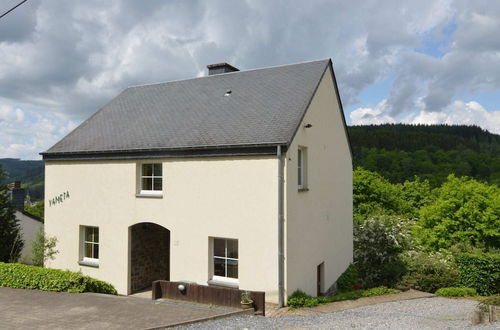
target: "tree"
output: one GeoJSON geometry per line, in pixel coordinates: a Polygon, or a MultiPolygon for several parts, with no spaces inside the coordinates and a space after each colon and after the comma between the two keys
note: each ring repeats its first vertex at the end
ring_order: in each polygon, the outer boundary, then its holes
{"type": "Polygon", "coordinates": [[[57,238],[53,237],[46,236],[43,228],[40,228],[35,237],[32,243],[32,263],[37,266],[43,266],[47,260],[53,260],[55,255],[60,251],[56,250],[55,251],[55,247],[57,242],[57,238]]]}
{"type": "Polygon", "coordinates": [[[436,250],[450,247],[457,244],[464,244],[480,248],[500,248],[500,189],[495,185],[488,185],[467,177],[458,178],[451,174],[439,190],[436,200],[420,210],[420,218],[417,228],[417,235],[422,245],[431,250],[436,250]]]}
{"type": "MultiPolygon", "coordinates": [[[[15,216],[15,210],[11,203],[9,196],[7,194],[7,185],[0,185],[0,262],[16,262],[19,258],[24,244],[18,222],[15,216]]],[[[3,171],[0,166],[0,182],[3,182],[5,176],[3,171]]]]}

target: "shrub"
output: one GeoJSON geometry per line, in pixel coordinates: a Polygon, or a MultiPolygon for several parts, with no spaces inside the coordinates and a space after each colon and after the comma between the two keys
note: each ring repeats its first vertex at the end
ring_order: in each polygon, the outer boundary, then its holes
{"type": "Polygon", "coordinates": [[[362,296],[364,297],[377,296],[391,294],[399,293],[401,291],[399,290],[393,289],[385,287],[375,287],[377,288],[373,288],[365,290],[362,291],[362,296]]]}
{"type": "Polygon", "coordinates": [[[57,238],[46,235],[42,226],[38,231],[32,243],[32,261],[33,265],[38,266],[43,266],[45,262],[49,260],[54,260],[55,256],[59,251],[55,249],[57,242],[57,238]]]}
{"type": "Polygon", "coordinates": [[[458,285],[459,274],[453,258],[450,254],[439,252],[430,253],[419,251],[409,251],[401,257],[405,264],[406,272],[399,283],[400,285],[413,287],[420,290],[433,293],[440,288],[447,287],[452,287],[458,285]]]}
{"type": "Polygon", "coordinates": [[[352,291],[340,292],[332,296],[314,297],[308,295],[304,292],[300,290],[296,290],[289,298],[287,303],[290,308],[314,307],[320,304],[324,304],[334,302],[348,300],[354,300],[363,297],[376,296],[395,293],[401,292],[399,290],[384,288],[386,287],[379,287],[366,290],[360,290],[352,291]]]}
{"type": "Polygon", "coordinates": [[[447,297],[458,297],[473,296],[477,295],[477,291],[473,288],[461,287],[448,287],[446,288],[441,288],[436,291],[436,295],[447,297]]]}
{"type": "Polygon", "coordinates": [[[351,263],[348,267],[337,280],[337,286],[338,290],[342,291],[346,291],[353,290],[354,286],[359,283],[359,272],[357,266],[351,263]]]}
{"type": "Polygon", "coordinates": [[[359,274],[367,287],[382,286],[392,286],[400,277],[404,272],[404,265],[400,258],[400,253],[406,249],[409,244],[409,229],[412,221],[393,216],[380,215],[365,220],[364,223],[355,226],[354,235],[354,259],[359,270],[359,274]]]}
{"type": "Polygon", "coordinates": [[[476,289],[479,294],[484,295],[496,294],[500,293],[500,254],[496,253],[484,253],[480,254],[460,254],[455,257],[458,267],[460,275],[460,284],[469,287],[476,289]]]}
{"type": "Polygon", "coordinates": [[[48,291],[55,291],[79,293],[82,292],[91,292],[113,294],[118,294],[111,284],[83,275],[80,273],[39,267],[20,264],[10,264],[0,263],[0,286],[24,289],[34,289],[48,291]]]}

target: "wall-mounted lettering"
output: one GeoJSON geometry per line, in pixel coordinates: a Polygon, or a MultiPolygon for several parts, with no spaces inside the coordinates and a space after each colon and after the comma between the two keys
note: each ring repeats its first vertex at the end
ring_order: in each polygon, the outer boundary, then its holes
{"type": "Polygon", "coordinates": [[[61,195],[56,196],[51,199],[49,199],[49,206],[51,206],[62,203],[62,202],[70,197],[69,192],[67,191],[60,194],[61,195]]]}

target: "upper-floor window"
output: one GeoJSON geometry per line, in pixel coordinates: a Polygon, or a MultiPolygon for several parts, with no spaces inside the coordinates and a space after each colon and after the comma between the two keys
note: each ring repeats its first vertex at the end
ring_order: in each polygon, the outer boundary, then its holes
{"type": "Polygon", "coordinates": [[[148,164],[142,164],[141,171],[141,185],[140,194],[161,194],[163,185],[162,176],[162,163],[150,163],[148,164]]]}
{"type": "Polygon", "coordinates": [[[307,155],[306,148],[304,147],[299,147],[298,150],[297,162],[298,174],[298,189],[306,189],[306,182],[307,178],[306,175],[307,155]]]}

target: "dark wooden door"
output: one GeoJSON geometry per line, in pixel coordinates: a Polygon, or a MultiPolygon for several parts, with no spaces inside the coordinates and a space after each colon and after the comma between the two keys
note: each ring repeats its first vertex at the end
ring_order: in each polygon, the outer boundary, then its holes
{"type": "Polygon", "coordinates": [[[323,288],[324,270],[324,262],[317,266],[317,296],[322,296],[323,294],[323,288]]]}

